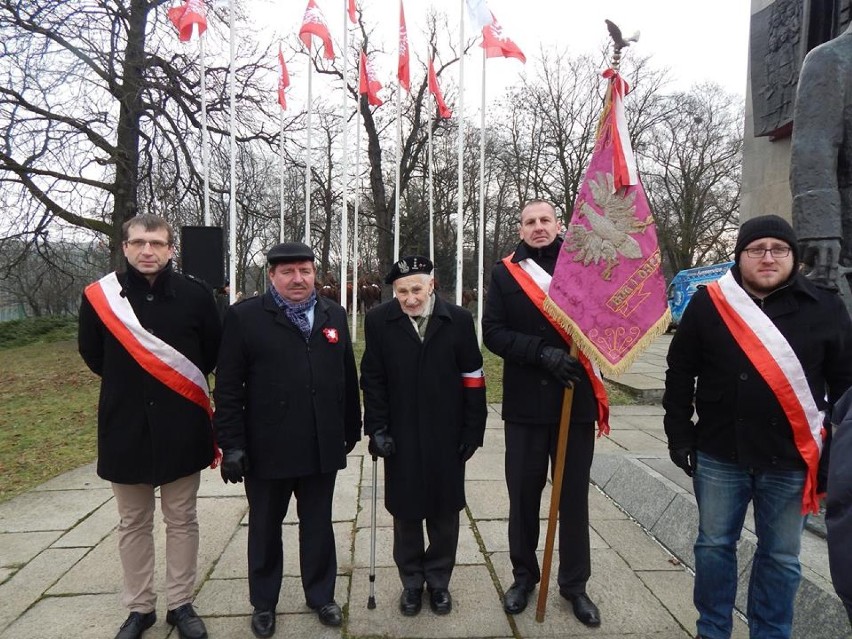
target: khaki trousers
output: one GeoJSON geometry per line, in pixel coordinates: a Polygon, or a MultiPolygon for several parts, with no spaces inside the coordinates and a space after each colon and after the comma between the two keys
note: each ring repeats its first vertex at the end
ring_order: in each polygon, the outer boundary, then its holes
{"type": "MultiPolygon", "coordinates": [[[[122,602],[133,612],[147,613],[155,610],[157,597],[154,589],[155,550],[153,532],[153,519],[155,507],[155,488],[147,484],[112,484],[120,518],[118,530],[119,552],[123,569],[124,583],[122,602]]],[[[168,609],[172,610],[186,603],[192,603],[195,584],[199,541],[199,531],[196,508],[196,499],[200,481],[200,472],[160,486],[161,508],[166,529],[166,590],[168,609]]]]}

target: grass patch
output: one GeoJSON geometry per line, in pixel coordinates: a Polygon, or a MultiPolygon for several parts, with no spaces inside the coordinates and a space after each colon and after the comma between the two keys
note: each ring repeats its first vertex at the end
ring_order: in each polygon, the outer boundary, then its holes
{"type": "Polygon", "coordinates": [[[77,318],[73,316],[45,316],[4,322],[0,322],[0,349],[19,347],[34,343],[51,343],[65,340],[76,339],[77,331],[77,318]]]}
{"type": "Polygon", "coordinates": [[[99,379],[88,370],[77,352],[76,339],[46,343],[36,343],[25,346],[0,350],[0,425],[0,474],[3,478],[0,488],[1,502],[57,475],[91,461],[95,458],[97,437],[96,416],[99,379]]]}

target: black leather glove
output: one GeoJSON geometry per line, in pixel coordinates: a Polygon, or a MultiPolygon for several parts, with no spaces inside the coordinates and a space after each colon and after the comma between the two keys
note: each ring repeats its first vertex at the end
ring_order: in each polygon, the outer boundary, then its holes
{"type": "Polygon", "coordinates": [[[249,469],[248,457],[244,449],[232,449],[223,451],[223,456],[220,467],[220,472],[224,482],[238,483],[242,482],[249,469]]]}
{"type": "Polygon", "coordinates": [[[572,386],[582,379],[583,369],[577,358],[572,357],[569,353],[562,349],[549,346],[544,346],[540,355],[540,360],[543,367],[555,377],[558,382],[564,386],[572,386]]]}
{"type": "Polygon", "coordinates": [[[461,443],[458,449],[458,453],[461,458],[463,462],[467,462],[473,456],[479,446],[469,443],[461,443]]]}
{"type": "Polygon", "coordinates": [[[346,441],[345,444],[345,451],[347,455],[353,451],[356,445],[358,440],[354,440],[350,441],[346,441]]]}
{"type": "Polygon", "coordinates": [[[388,433],[387,428],[383,428],[371,433],[368,450],[371,455],[378,457],[386,458],[394,454],[396,450],[394,440],[388,433]]]}
{"type": "Polygon", "coordinates": [[[688,446],[669,449],[670,457],[673,463],[684,471],[689,477],[693,476],[697,464],[696,453],[694,447],[688,446]]]}

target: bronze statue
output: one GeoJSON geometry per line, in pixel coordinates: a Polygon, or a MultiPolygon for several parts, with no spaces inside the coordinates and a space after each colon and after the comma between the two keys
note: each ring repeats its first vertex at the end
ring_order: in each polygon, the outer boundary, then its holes
{"type": "Polygon", "coordinates": [[[841,35],[816,47],[807,54],[800,73],[794,115],[790,180],[793,198],[792,215],[794,227],[799,238],[802,260],[811,279],[820,285],[840,290],[848,308],[852,307],[847,276],[852,272],[852,24],[841,35]]]}

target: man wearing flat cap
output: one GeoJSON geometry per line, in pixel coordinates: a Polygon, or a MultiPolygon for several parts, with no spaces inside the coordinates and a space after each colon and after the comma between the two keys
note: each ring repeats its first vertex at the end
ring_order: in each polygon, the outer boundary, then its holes
{"type": "Polygon", "coordinates": [[[813,284],[798,271],[799,256],[796,236],[787,221],[775,215],[765,215],[743,222],[735,245],[735,266],[716,282],[694,293],[669,348],[664,399],[664,424],[672,461],[692,478],[699,511],[698,536],[694,547],[695,563],[694,602],[698,612],[697,635],[705,639],[730,638],[738,577],[736,549],[749,503],[753,504],[757,542],[748,589],[748,622],[752,637],[788,638],[792,635],[793,602],[802,575],[798,558],[805,514],[817,511],[827,459],[824,416],[852,382],[852,323],[838,295],[813,284]]]}
{"type": "Polygon", "coordinates": [[[334,596],[337,567],[332,521],[332,501],[337,470],[346,467],[346,457],[360,438],[361,418],[356,366],[344,308],[333,301],[316,295],[314,254],[310,247],[297,241],[275,245],[268,254],[270,284],[265,294],[234,304],[226,314],[214,396],[216,407],[214,421],[218,442],[223,449],[222,476],[226,482],[244,482],[249,505],[248,574],[250,600],[254,609],[250,626],[256,637],[268,637],[274,634],[283,567],[282,526],[291,496],[295,496],[299,523],[299,553],[302,584],[307,604],[326,626],[341,626],[343,616],[334,596]]]}
{"type": "Polygon", "coordinates": [[[454,568],[459,531],[459,511],[465,507],[464,476],[465,464],[483,442],[486,417],[485,382],[473,318],[468,310],[446,302],[435,295],[431,260],[421,256],[406,256],[394,264],[384,282],[393,285],[395,298],[372,309],[365,318],[366,349],[361,364],[361,386],[364,393],[364,423],[372,455],[385,458],[385,506],[394,518],[393,554],[403,587],[399,604],[402,615],[413,616],[421,611],[424,584],[428,590],[431,610],[437,614],[448,614],[453,607],[448,585],[454,568]],[[424,520],[429,544],[425,546],[423,530],[424,520]]]}

